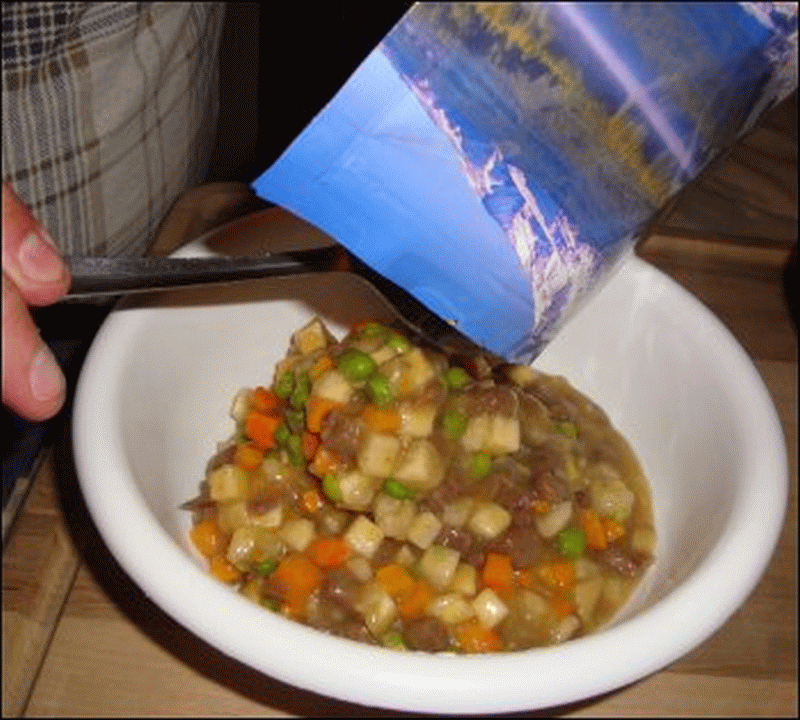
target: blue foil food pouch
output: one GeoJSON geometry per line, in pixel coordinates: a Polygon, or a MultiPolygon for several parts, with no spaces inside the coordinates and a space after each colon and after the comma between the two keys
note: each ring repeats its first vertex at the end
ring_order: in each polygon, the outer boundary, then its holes
{"type": "Polygon", "coordinates": [[[481,345],[513,362],[530,362],[633,247],[649,220],[669,199],[797,85],[797,3],[423,3],[412,7],[277,161],[252,184],[256,193],[316,225],[481,345]]]}

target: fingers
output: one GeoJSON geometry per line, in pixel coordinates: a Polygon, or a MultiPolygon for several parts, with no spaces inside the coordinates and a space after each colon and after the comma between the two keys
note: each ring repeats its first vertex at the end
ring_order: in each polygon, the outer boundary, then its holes
{"type": "Polygon", "coordinates": [[[4,272],[2,278],[2,402],[27,420],[36,421],[45,420],[55,415],[63,405],[66,392],[66,381],[50,350],[41,338],[18,288],[4,272]]]}
{"type": "Polygon", "coordinates": [[[46,305],[58,300],[67,292],[70,282],[69,272],[48,234],[36,221],[28,209],[16,196],[10,186],[3,184],[2,191],[2,270],[16,286],[25,302],[31,305],[46,305]]]}
{"type": "Polygon", "coordinates": [[[45,420],[56,414],[63,405],[66,391],[65,379],[52,354],[41,338],[28,309],[29,305],[47,305],[60,299],[66,292],[71,281],[68,270],[48,235],[5,183],[2,190],[2,402],[23,417],[34,421],[45,420]]]}

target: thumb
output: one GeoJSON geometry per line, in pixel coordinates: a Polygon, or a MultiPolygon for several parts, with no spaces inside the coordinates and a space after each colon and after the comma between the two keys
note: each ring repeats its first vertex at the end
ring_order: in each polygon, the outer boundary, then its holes
{"type": "Polygon", "coordinates": [[[31,305],[47,305],[60,299],[66,292],[70,283],[69,272],[49,235],[37,222],[28,209],[17,197],[10,185],[2,184],[2,270],[16,286],[25,302],[31,305]]]}

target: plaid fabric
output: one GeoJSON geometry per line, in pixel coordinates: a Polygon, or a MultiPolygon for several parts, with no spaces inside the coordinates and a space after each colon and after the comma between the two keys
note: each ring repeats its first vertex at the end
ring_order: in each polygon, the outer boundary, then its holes
{"type": "Polygon", "coordinates": [[[112,255],[143,254],[175,200],[187,187],[203,182],[213,145],[218,111],[218,53],[225,3],[47,2],[3,2],[2,11],[2,177],[31,208],[65,254],[112,255]]]}

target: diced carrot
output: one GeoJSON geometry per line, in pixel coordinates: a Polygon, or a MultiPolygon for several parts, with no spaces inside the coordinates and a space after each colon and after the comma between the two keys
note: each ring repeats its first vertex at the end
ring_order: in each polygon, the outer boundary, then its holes
{"type": "Polygon", "coordinates": [[[497,553],[488,553],[485,562],[482,573],[482,577],[484,584],[502,596],[507,596],[511,592],[513,584],[513,566],[509,555],[497,553]]]}
{"type": "Polygon", "coordinates": [[[534,513],[541,515],[545,514],[550,511],[551,506],[551,502],[544,500],[536,500],[533,504],[533,509],[534,513]]]}
{"type": "Polygon", "coordinates": [[[574,603],[568,599],[556,596],[551,599],[551,605],[553,612],[557,619],[562,619],[570,615],[576,614],[576,607],[574,603]]]}
{"type": "Polygon", "coordinates": [[[579,514],[579,522],[586,535],[586,541],[588,546],[593,549],[602,550],[607,547],[607,541],[605,531],[599,516],[597,512],[592,508],[582,510],[579,514]]]}
{"type": "Polygon", "coordinates": [[[210,572],[221,581],[227,583],[234,583],[241,579],[242,574],[225,556],[221,551],[211,556],[210,561],[210,572]]]}
{"type": "Polygon", "coordinates": [[[626,528],[624,524],[611,518],[602,520],[603,530],[607,542],[611,543],[623,536],[626,532],[626,528]]]}
{"type": "Polygon", "coordinates": [[[317,477],[321,478],[328,473],[334,472],[340,468],[342,464],[338,457],[332,453],[322,445],[317,451],[312,462],[308,468],[309,472],[317,477]]]}
{"type": "Polygon", "coordinates": [[[306,614],[306,605],[309,597],[320,585],[324,576],[322,570],[312,562],[308,556],[300,553],[294,553],[284,557],[271,576],[271,581],[285,588],[284,599],[287,611],[294,617],[304,618],[306,614]]]}
{"type": "Polygon", "coordinates": [[[415,587],[416,583],[414,579],[403,565],[395,564],[384,566],[378,569],[375,574],[375,580],[387,593],[395,599],[404,599],[410,596],[415,587]]]}
{"type": "Polygon", "coordinates": [[[222,552],[225,544],[226,536],[214,518],[208,518],[194,525],[190,533],[190,538],[199,551],[205,556],[209,558],[216,553],[222,552]]]}
{"type": "Polygon", "coordinates": [[[368,404],[363,411],[361,415],[362,419],[368,427],[377,432],[397,432],[401,424],[401,418],[397,408],[380,408],[372,404],[368,404]]]}
{"type": "Polygon", "coordinates": [[[515,572],[515,582],[521,587],[528,589],[533,589],[537,583],[535,574],[533,568],[526,568],[515,572]]]}
{"type": "Polygon", "coordinates": [[[319,379],[328,369],[332,368],[334,363],[330,355],[326,354],[320,357],[312,366],[309,370],[309,378],[312,383],[319,379]]]}
{"type": "Polygon", "coordinates": [[[302,451],[304,458],[308,461],[312,460],[315,456],[320,443],[320,437],[317,433],[312,433],[308,431],[304,431],[302,438],[302,451]]]}
{"type": "Polygon", "coordinates": [[[250,401],[252,409],[262,413],[279,415],[282,410],[283,406],[283,400],[272,391],[262,386],[258,386],[253,391],[250,401]]]}
{"type": "Polygon", "coordinates": [[[431,586],[426,582],[422,580],[416,580],[414,585],[410,592],[401,599],[398,603],[398,611],[402,618],[406,620],[411,619],[418,619],[423,617],[428,606],[434,598],[434,592],[431,586]]]}
{"type": "Polygon", "coordinates": [[[307,512],[313,514],[319,511],[323,505],[323,501],[319,493],[316,489],[311,488],[302,493],[301,498],[303,506],[307,512]]]}
{"type": "Polygon", "coordinates": [[[471,653],[491,652],[500,651],[502,644],[499,634],[492,629],[485,628],[477,619],[472,619],[459,624],[456,628],[456,636],[459,644],[464,652],[471,653]]]}
{"type": "Polygon", "coordinates": [[[306,404],[306,425],[308,430],[313,433],[320,433],[322,426],[322,422],[329,412],[335,408],[341,406],[341,403],[315,395],[311,395],[306,404]]]}
{"type": "Polygon", "coordinates": [[[575,582],[575,567],[573,561],[555,561],[551,563],[546,563],[538,568],[538,574],[545,584],[554,589],[564,590],[572,587],[575,582]]]}
{"type": "Polygon", "coordinates": [[[320,536],[313,540],[307,550],[309,557],[315,564],[321,568],[331,568],[338,567],[345,563],[352,555],[352,549],[343,539],[334,537],[320,536]]]}
{"type": "Polygon", "coordinates": [[[277,444],[274,434],[276,429],[281,425],[282,419],[278,416],[269,415],[256,411],[251,411],[245,416],[244,431],[245,435],[253,441],[257,447],[264,451],[273,449],[277,444]]]}
{"type": "Polygon", "coordinates": [[[239,468],[248,471],[252,471],[259,467],[263,460],[264,454],[262,450],[253,443],[245,443],[237,446],[235,451],[234,462],[239,468]]]}

